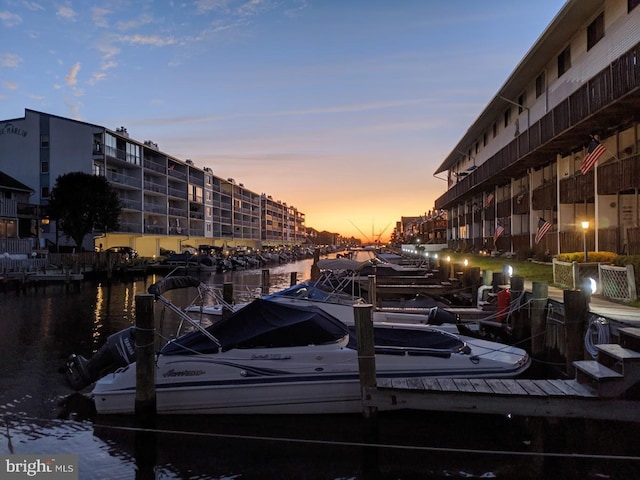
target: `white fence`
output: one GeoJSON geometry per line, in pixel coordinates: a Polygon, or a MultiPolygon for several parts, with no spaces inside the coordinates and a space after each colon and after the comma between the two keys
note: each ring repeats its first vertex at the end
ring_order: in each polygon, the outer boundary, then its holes
{"type": "Polygon", "coordinates": [[[555,284],[568,288],[577,289],[582,287],[585,281],[590,278],[596,279],[597,287],[597,292],[605,297],[620,301],[629,302],[637,300],[637,294],[634,268],[632,264],[625,267],[620,267],[598,263],[563,262],[553,259],[553,280],[555,284]]]}

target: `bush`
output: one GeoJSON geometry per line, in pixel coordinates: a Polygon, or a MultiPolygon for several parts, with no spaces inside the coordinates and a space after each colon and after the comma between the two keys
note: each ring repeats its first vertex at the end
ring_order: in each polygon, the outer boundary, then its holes
{"type": "MultiPolygon", "coordinates": [[[[597,252],[588,252],[588,259],[589,263],[614,263],[614,261],[618,256],[616,253],[603,251],[599,251],[597,252]]],[[[566,253],[560,254],[555,257],[558,261],[569,262],[574,262],[582,263],[584,260],[584,252],[574,252],[570,253],[566,253]]]]}

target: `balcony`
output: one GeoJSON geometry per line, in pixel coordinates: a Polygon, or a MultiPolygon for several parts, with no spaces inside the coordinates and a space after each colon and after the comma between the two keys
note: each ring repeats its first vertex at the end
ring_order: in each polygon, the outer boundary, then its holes
{"type": "Polygon", "coordinates": [[[141,178],[137,177],[130,176],[119,172],[107,171],[106,176],[109,181],[114,184],[119,185],[131,187],[139,189],[141,185],[141,178]]]}
{"type": "Polygon", "coordinates": [[[144,189],[149,192],[152,192],[164,195],[166,195],[167,191],[167,189],[166,185],[148,180],[144,180],[144,189]]]}
{"type": "Polygon", "coordinates": [[[17,218],[17,201],[12,199],[0,198],[0,217],[11,218],[17,218]]]}
{"type": "Polygon", "coordinates": [[[640,54],[640,43],[617,59],[570,95],[494,155],[463,178],[435,201],[435,209],[447,209],[464,200],[489,188],[509,182],[511,178],[517,178],[526,173],[528,168],[543,166],[554,161],[558,153],[569,152],[578,148],[586,143],[590,135],[602,130],[603,125],[611,125],[628,117],[628,112],[637,111],[640,100],[640,69],[637,64],[637,59],[640,54]]]}

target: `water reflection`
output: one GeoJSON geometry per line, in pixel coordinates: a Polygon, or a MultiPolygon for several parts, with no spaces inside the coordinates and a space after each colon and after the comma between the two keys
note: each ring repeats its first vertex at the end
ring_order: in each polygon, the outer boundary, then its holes
{"type": "MultiPolygon", "coordinates": [[[[160,278],[150,278],[110,285],[85,283],[79,292],[66,292],[61,285],[19,295],[14,292],[0,294],[0,416],[5,437],[0,453],[69,453],[79,455],[81,479],[155,478],[172,479],[260,479],[277,478],[336,479],[515,478],[608,478],[617,479],[640,478],[640,460],[637,456],[640,429],[635,425],[575,420],[541,423],[501,417],[400,412],[381,415],[378,431],[371,431],[358,415],[322,417],[244,416],[162,417],[157,420],[158,433],[150,436],[137,430],[132,417],[96,418],[93,403],[84,395],[72,392],[58,371],[71,352],[91,356],[106,340],[108,336],[133,324],[135,317],[135,297],[160,278]],[[538,449],[557,455],[546,457],[526,456],[538,449]],[[372,439],[385,445],[371,446],[372,439]]],[[[250,300],[262,284],[260,269],[202,276],[201,280],[217,287],[232,281],[238,302],[250,300]]],[[[271,292],[289,286],[292,271],[300,281],[309,278],[311,260],[276,267],[270,271],[271,292]]],[[[177,320],[157,309],[157,322],[167,334],[174,331],[177,320]]],[[[177,289],[166,294],[178,305],[188,305],[194,293],[177,289]]]]}

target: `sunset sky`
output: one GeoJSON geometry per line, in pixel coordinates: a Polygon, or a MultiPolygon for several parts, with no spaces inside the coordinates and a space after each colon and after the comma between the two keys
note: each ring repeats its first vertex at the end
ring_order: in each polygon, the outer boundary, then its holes
{"type": "Polygon", "coordinates": [[[26,108],[115,128],[125,126],[133,139],[155,141],[162,151],[212,169],[216,176],[234,179],[256,193],[265,193],[306,213],[306,226],[370,240],[387,238],[400,217],[424,214],[445,190],[445,183],[432,174],[565,3],[560,0],[447,0],[315,0],[79,1],[0,0],[0,119],[23,117],[26,108]]]}

